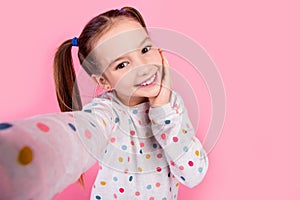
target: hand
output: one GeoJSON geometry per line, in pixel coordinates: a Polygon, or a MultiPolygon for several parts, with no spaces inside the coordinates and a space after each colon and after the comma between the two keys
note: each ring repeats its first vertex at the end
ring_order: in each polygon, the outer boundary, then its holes
{"type": "Polygon", "coordinates": [[[162,78],[160,88],[160,90],[157,96],[155,97],[150,97],[149,100],[151,107],[158,107],[166,104],[170,101],[171,91],[171,77],[169,64],[166,58],[162,52],[162,50],[158,49],[162,59],[162,78]]]}

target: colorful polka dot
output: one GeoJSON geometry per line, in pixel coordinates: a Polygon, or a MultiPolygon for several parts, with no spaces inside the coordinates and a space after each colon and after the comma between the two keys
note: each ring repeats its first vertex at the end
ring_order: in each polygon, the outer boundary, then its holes
{"type": "Polygon", "coordinates": [[[138,110],[133,110],[132,112],[133,114],[137,114],[138,112],[138,110]]]}
{"type": "Polygon", "coordinates": [[[83,110],[85,111],[83,112],[92,113],[92,110],[91,109],[87,109],[85,110],[83,110]]]}
{"type": "Polygon", "coordinates": [[[166,138],[166,134],[164,132],[162,135],[161,133],[161,137],[164,141],[166,138]]]}
{"type": "Polygon", "coordinates": [[[179,177],[184,181],[185,181],[185,178],[182,176],[179,177]]]}
{"type": "Polygon", "coordinates": [[[48,132],[50,129],[46,124],[39,122],[38,122],[36,126],[38,127],[38,129],[44,132],[48,132]]]}
{"type": "Polygon", "coordinates": [[[175,166],[175,162],[174,161],[170,161],[171,166],[175,166]]]}
{"type": "Polygon", "coordinates": [[[105,125],[107,125],[105,120],[103,119],[102,118],[102,122],[105,127],[107,126],[105,125]]]}
{"type": "Polygon", "coordinates": [[[130,135],[134,136],[135,135],[135,131],[133,130],[131,130],[130,133],[130,135]]]}
{"type": "Polygon", "coordinates": [[[144,147],[144,143],[142,141],[140,144],[140,147],[144,147]]]}
{"type": "Polygon", "coordinates": [[[145,187],[149,190],[152,189],[152,185],[148,184],[150,185],[148,185],[145,187]]]}
{"type": "Polygon", "coordinates": [[[116,200],[117,198],[117,194],[115,194],[113,195],[116,200]]]}
{"type": "Polygon", "coordinates": [[[123,158],[121,157],[119,157],[118,160],[119,162],[123,162],[123,158]]]}
{"type": "Polygon", "coordinates": [[[159,158],[159,159],[163,157],[161,153],[159,153],[158,155],[157,153],[157,158],[159,158]]]}
{"type": "Polygon", "coordinates": [[[155,198],[154,197],[150,197],[149,200],[155,200],[155,198]]]}
{"type": "Polygon", "coordinates": [[[202,167],[199,167],[198,170],[199,173],[202,173],[203,169],[202,167]]]}
{"type": "Polygon", "coordinates": [[[125,189],[123,188],[119,188],[119,192],[122,193],[124,193],[125,189]]]}
{"type": "Polygon", "coordinates": [[[138,171],[141,172],[142,172],[142,168],[140,167],[138,167],[138,171]]]}
{"type": "Polygon", "coordinates": [[[135,192],[136,197],[137,196],[140,196],[140,192],[136,191],[138,192],[135,192]]]}
{"type": "Polygon", "coordinates": [[[178,138],[177,137],[173,137],[173,142],[178,142],[178,138]]]}
{"type": "Polygon", "coordinates": [[[146,154],[146,159],[150,159],[151,155],[150,154],[146,154]]]}
{"type": "Polygon", "coordinates": [[[188,164],[188,165],[192,167],[194,165],[193,161],[189,161],[188,164]]]}
{"type": "Polygon", "coordinates": [[[176,184],[176,187],[180,186],[179,185],[178,181],[176,184]]]}
{"type": "Polygon", "coordinates": [[[180,165],[182,166],[179,166],[180,171],[181,170],[184,170],[184,166],[180,165]]]}
{"type": "Polygon", "coordinates": [[[114,178],[113,176],[113,181],[117,182],[118,180],[119,179],[115,176],[114,178]]]}
{"type": "Polygon", "coordinates": [[[116,139],[117,138],[111,137],[110,140],[111,143],[114,143],[116,139]]]}
{"type": "Polygon", "coordinates": [[[133,147],[134,145],[134,141],[132,141],[130,142],[133,147]]]}
{"type": "Polygon", "coordinates": [[[33,152],[30,147],[26,146],[24,146],[19,152],[18,157],[18,161],[20,165],[25,165],[23,166],[30,164],[32,162],[33,158],[33,152]]]}
{"type": "Polygon", "coordinates": [[[94,127],[96,127],[96,125],[91,122],[89,123],[94,127]]]}
{"type": "Polygon", "coordinates": [[[94,197],[98,200],[101,200],[101,196],[97,195],[94,197]]]}
{"type": "Polygon", "coordinates": [[[185,134],[188,132],[184,129],[182,129],[182,133],[185,134]]]}
{"type": "Polygon", "coordinates": [[[199,156],[200,154],[199,150],[196,150],[195,153],[196,156],[199,156]]]}
{"type": "Polygon", "coordinates": [[[71,123],[68,123],[69,127],[74,131],[76,131],[76,127],[71,123]]]}
{"type": "Polygon", "coordinates": [[[127,146],[126,145],[122,145],[121,149],[123,150],[127,150],[127,146]]]}
{"type": "Polygon", "coordinates": [[[184,152],[188,152],[189,149],[186,145],[183,149],[184,152]]]}
{"type": "Polygon", "coordinates": [[[142,121],[140,120],[138,120],[139,125],[142,125],[142,121]]]}
{"type": "Polygon", "coordinates": [[[160,187],[161,184],[158,182],[154,185],[157,187],[160,187]]]}
{"type": "Polygon", "coordinates": [[[105,186],[106,184],[106,182],[105,181],[101,181],[100,184],[100,185],[105,186]]]}
{"type": "Polygon", "coordinates": [[[133,178],[133,176],[130,176],[129,179],[130,182],[132,182],[133,178]]]}
{"type": "Polygon", "coordinates": [[[86,138],[89,139],[90,139],[92,135],[90,131],[89,130],[85,130],[85,134],[84,132],[86,138]]]}
{"type": "Polygon", "coordinates": [[[153,145],[153,148],[157,148],[157,144],[155,142],[153,145]]]}
{"type": "Polygon", "coordinates": [[[165,197],[163,198],[161,199],[163,200],[167,200],[167,198],[165,197]]]}
{"type": "Polygon", "coordinates": [[[120,121],[118,117],[115,118],[115,123],[118,123],[120,121]]]}
{"type": "Polygon", "coordinates": [[[165,120],[165,124],[170,124],[172,122],[169,120],[165,120]]]}
{"type": "Polygon", "coordinates": [[[141,148],[139,152],[141,153],[139,154],[143,154],[143,150],[141,148]]]}
{"type": "Polygon", "coordinates": [[[161,167],[157,167],[156,170],[157,172],[161,172],[162,171],[161,167]]]}

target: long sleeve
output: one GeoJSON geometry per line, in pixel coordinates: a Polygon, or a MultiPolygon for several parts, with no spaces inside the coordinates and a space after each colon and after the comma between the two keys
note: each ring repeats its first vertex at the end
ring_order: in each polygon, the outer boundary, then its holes
{"type": "Polygon", "coordinates": [[[0,158],[0,199],[15,199],[13,200],[36,199],[51,199],[69,185],[75,182],[83,172],[87,170],[95,163],[97,158],[102,152],[106,144],[106,138],[110,131],[111,110],[109,100],[95,98],[92,102],[88,104],[80,111],[55,113],[36,116],[17,121],[6,123],[0,123],[0,150],[1,154],[0,158]]]}
{"type": "Polygon", "coordinates": [[[150,108],[149,115],[152,125],[152,130],[154,135],[164,150],[165,155],[169,164],[172,174],[183,184],[189,187],[193,187],[200,183],[204,178],[208,168],[208,159],[207,154],[199,140],[195,136],[193,127],[189,119],[188,114],[182,99],[179,94],[174,91],[172,91],[170,102],[160,107],[150,108]]]}

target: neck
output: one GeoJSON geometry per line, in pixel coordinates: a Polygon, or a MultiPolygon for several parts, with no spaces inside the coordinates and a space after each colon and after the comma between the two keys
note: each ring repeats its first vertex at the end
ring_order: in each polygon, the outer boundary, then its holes
{"type": "Polygon", "coordinates": [[[139,97],[127,96],[119,94],[115,91],[115,93],[119,100],[125,105],[130,107],[133,106],[149,101],[150,100],[146,97],[139,97]]]}

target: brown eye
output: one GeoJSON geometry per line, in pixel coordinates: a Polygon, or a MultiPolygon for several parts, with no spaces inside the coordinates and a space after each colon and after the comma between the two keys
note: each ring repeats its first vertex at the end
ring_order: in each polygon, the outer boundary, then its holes
{"type": "Polygon", "coordinates": [[[147,46],[142,49],[142,53],[144,54],[148,52],[151,48],[153,46],[149,45],[147,46]]]}
{"type": "Polygon", "coordinates": [[[127,62],[123,62],[121,63],[116,66],[116,70],[121,69],[125,67],[127,67],[125,66],[129,63],[127,62]]]}

